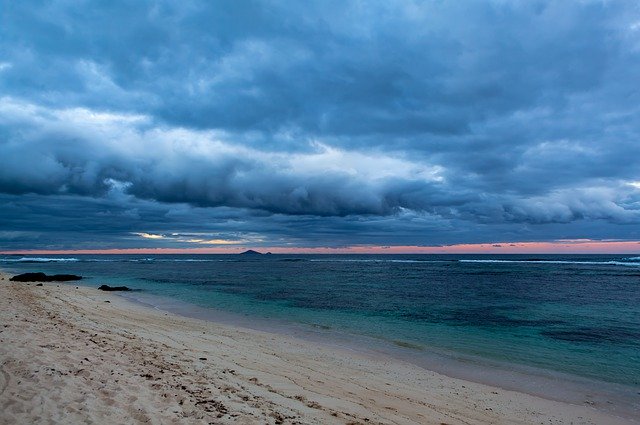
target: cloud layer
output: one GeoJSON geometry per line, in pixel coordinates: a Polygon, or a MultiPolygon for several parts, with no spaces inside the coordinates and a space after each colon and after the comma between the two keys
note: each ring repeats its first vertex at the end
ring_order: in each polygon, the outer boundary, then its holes
{"type": "Polygon", "coordinates": [[[574,238],[640,238],[640,93],[636,87],[640,68],[640,10],[634,2],[376,2],[148,2],[111,2],[100,6],[61,1],[8,4],[0,26],[0,200],[0,248],[95,247],[247,243],[256,245],[313,246],[428,244],[574,238]],[[150,239],[146,234],[175,236],[150,239]]]}

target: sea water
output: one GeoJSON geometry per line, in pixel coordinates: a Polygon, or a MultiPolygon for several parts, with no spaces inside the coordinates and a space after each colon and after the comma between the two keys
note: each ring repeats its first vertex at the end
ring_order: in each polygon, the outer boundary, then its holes
{"type": "Polygon", "coordinates": [[[598,403],[621,404],[626,413],[637,411],[640,398],[640,256],[622,255],[281,255],[244,256],[240,255],[119,255],[97,256],[0,256],[0,268],[14,272],[75,273],[86,277],[82,284],[94,286],[104,283],[129,286],[138,290],[126,296],[183,314],[235,323],[397,356],[448,374],[543,395],[547,395],[549,381],[568,385],[557,385],[555,397],[578,403],[591,396],[598,403]]]}

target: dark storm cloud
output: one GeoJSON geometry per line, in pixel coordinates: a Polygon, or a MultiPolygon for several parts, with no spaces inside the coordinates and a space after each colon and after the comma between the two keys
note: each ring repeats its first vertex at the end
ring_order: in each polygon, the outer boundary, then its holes
{"type": "MultiPolygon", "coordinates": [[[[34,245],[33,238],[74,230],[75,243],[140,244],[138,233],[176,234],[203,233],[191,240],[237,239],[299,244],[386,243],[439,243],[496,240],[495,233],[517,240],[630,235],[628,225],[640,223],[640,94],[636,86],[640,69],[640,12],[635,2],[314,2],[111,2],[96,4],[58,1],[10,3],[4,7],[0,29],[0,189],[8,203],[1,213],[0,246],[34,245]]],[[[174,236],[171,243],[187,241],[188,237],[174,236]]]]}

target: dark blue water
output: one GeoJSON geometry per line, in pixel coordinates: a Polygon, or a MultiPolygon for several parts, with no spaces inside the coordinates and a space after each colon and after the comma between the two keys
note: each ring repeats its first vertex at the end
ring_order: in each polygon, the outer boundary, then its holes
{"type": "Polygon", "coordinates": [[[380,256],[276,255],[252,257],[236,255],[165,256],[82,256],[41,259],[12,256],[0,257],[0,267],[14,272],[39,271],[50,273],[75,273],[88,277],[84,284],[94,285],[105,283],[125,284],[150,294],[265,321],[273,320],[361,336],[419,353],[435,352],[560,372],[640,388],[640,255],[594,256],[563,255],[489,256],[405,255],[380,256]]]}

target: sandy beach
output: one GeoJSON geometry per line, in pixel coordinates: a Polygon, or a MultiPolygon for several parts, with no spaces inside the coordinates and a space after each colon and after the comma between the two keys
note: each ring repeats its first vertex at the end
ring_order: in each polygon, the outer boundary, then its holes
{"type": "Polygon", "coordinates": [[[81,286],[51,283],[12,283],[4,273],[0,286],[0,424],[60,423],[99,423],[200,424],[204,423],[275,424],[604,424],[637,423],[630,419],[614,417],[586,405],[572,405],[443,376],[395,359],[375,357],[284,336],[177,316],[134,303],[116,295],[81,286]]]}

